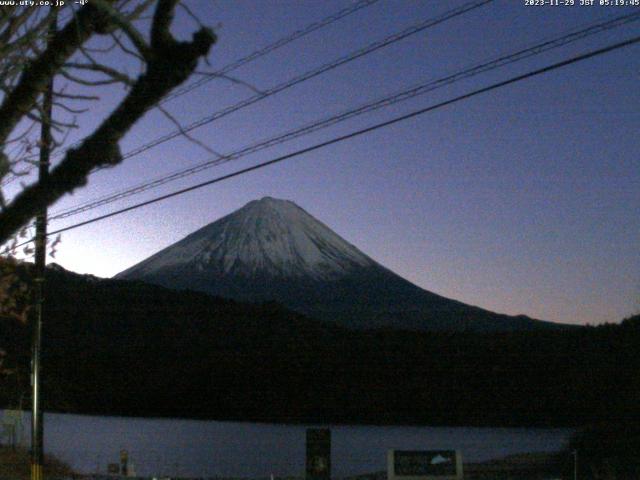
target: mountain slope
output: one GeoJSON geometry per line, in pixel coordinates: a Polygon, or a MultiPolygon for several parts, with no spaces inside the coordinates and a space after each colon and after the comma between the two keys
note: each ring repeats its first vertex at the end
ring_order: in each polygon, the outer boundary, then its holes
{"type": "Polygon", "coordinates": [[[556,325],[522,316],[514,317],[498,314],[443,297],[418,287],[379,264],[292,202],[266,197],[249,203],[240,209],[210,224],[117,275],[117,279],[134,279],[178,289],[191,289],[243,301],[261,301],[276,300],[304,314],[351,328],[391,327],[415,330],[506,331],[551,327],[556,325]]]}
{"type": "Polygon", "coordinates": [[[375,266],[375,262],[292,202],[265,197],[261,200],[251,202],[239,210],[197,231],[180,241],[116,276],[118,278],[130,278],[156,274],[160,271],[175,271],[190,268],[208,275],[245,277],[268,276],[286,278],[306,278],[316,280],[333,280],[356,268],[375,266]]]}

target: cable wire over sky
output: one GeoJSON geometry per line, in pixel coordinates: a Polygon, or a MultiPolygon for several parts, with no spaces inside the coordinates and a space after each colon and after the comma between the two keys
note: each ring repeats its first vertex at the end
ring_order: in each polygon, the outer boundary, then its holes
{"type": "Polygon", "coordinates": [[[356,3],[307,26],[266,46],[228,64],[204,78],[185,86],[174,90],[171,94],[164,98],[161,103],[165,103],[192,91],[214,80],[218,77],[225,75],[242,66],[282,47],[313,32],[329,25],[364,8],[371,6],[381,0],[362,0],[356,3]]]}
{"type": "MultiPolygon", "coordinates": [[[[354,13],[371,6],[381,0],[360,0],[351,5],[310,24],[257,50],[226,65],[195,82],[178,88],[172,92],[159,103],[163,104],[201,87],[206,84],[212,81],[223,77],[229,73],[240,67],[258,59],[314,32],[326,27],[354,13]]],[[[80,144],[76,143],[65,149],[54,153],[54,158],[64,154],[68,149],[76,147],[80,144]]],[[[2,182],[1,186],[5,186],[20,177],[18,176],[10,176],[2,182]]],[[[72,15],[67,15],[60,23],[66,22],[72,15]]],[[[26,172],[27,174],[33,169],[29,168],[26,172]]]]}
{"type": "Polygon", "coordinates": [[[640,20],[640,11],[598,22],[581,29],[572,29],[567,33],[520,50],[471,66],[452,74],[414,86],[410,88],[303,126],[242,148],[221,158],[215,158],[138,185],[68,208],[53,214],[51,220],[66,218],[149,190],[245,156],[275,145],[292,140],[357,116],[365,114],[415,97],[464,79],[483,73],[580,40],[592,35],[640,20]]]}
{"type": "Polygon", "coordinates": [[[474,0],[435,17],[424,20],[409,27],[341,57],[329,63],[320,66],[252,96],[244,100],[215,112],[191,123],[181,129],[162,136],[123,154],[123,158],[127,159],[138,155],[159,145],[205,125],[209,124],[234,112],[254,104],[264,99],[279,93],[369,54],[454,18],[493,2],[495,0],[474,0]]]}
{"type": "MultiPolygon", "coordinates": [[[[164,143],[179,137],[205,125],[207,125],[224,117],[286,90],[388,46],[396,43],[409,37],[490,3],[495,0],[474,0],[436,16],[421,21],[396,33],[387,36],[366,46],[306,72],[270,88],[262,91],[245,99],[199,119],[179,129],[159,137],[123,154],[123,159],[129,159],[164,143]]],[[[231,70],[222,69],[218,74],[223,71],[227,73],[231,70]]],[[[97,168],[94,172],[104,170],[104,168],[97,168]]],[[[247,63],[242,58],[240,62],[247,63]]]]}
{"type": "MultiPolygon", "coordinates": [[[[322,142],[247,168],[181,189],[168,194],[81,222],[49,232],[49,236],[56,235],[146,206],[239,176],[308,153],[405,121],[488,92],[580,62],[617,50],[636,44],[640,42],[640,35],[623,41],[567,59],[493,84],[453,98],[371,126],[322,142]]],[[[15,246],[18,248],[34,241],[32,239],[15,246]]]]}

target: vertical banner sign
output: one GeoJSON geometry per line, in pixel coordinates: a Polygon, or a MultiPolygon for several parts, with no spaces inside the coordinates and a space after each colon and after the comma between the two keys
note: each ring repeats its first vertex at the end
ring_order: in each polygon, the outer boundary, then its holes
{"type": "Polygon", "coordinates": [[[331,433],[329,429],[307,429],[306,434],[306,480],[330,480],[331,474],[331,433]]]}

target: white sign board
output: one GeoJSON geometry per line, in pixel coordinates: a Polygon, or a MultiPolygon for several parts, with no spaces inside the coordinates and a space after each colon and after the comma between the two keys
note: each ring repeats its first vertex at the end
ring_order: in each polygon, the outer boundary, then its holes
{"type": "Polygon", "coordinates": [[[462,480],[463,476],[462,459],[459,451],[449,450],[415,451],[396,450],[390,450],[388,453],[388,471],[387,480],[462,480]]]}

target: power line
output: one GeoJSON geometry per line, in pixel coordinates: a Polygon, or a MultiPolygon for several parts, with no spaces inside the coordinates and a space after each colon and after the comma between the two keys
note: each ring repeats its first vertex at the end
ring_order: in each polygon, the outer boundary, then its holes
{"type": "Polygon", "coordinates": [[[228,162],[258,151],[311,133],[354,117],[416,97],[453,83],[533,56],[587,37],[640,19],[640,11],[593,24],[579,30],[575,29],[560,36],[468,68],[453,74],[412,87],[408,89],[312,123],[242,148],[221,158],[215,158],[161,177],[69,208],[53,214],[50,219],[62,219],[103,206],[128,197],[228,162]]]}
{"type": "MultiPolygon", "coordinates": [[[[401,31],[397,32],[341,57],[329,63],[320,66],[234,104],[217,111],[175,131],[159,137],[122,155],[123,160],[133,157],[164,143],[226,116],[241,109],[245,108],[271,96],[330,71],[350,62],[451,19],[457,17],[494,1],[495,0],[474,0],[451,10],[449,10],[438,16],[424,20],[401,31]]],[[[111,167],[98,167],[90,173],[94,173],[111,167]]]]}
{"type": "Polygon", "coordinates": [[[297,85],[385,47],[456,17],[492,2],[493,0],[475,0],[437,16],[423,21],[350,53],[335,60],[290,79],[271,88],[195,121],[183,128],[157,138],[124,154],[123,159],[130,158],[200,127],[213,122],[232,113],[297,85]]]}
{"type": "MultiPolygon", "coordinates": [[[[387,121],[322,142],[247,168],[200,183],[180,190],[103,215],[50,232],[49,236],[58,234],[155,203],[199,189],[256,170],[350,139],[378,130],[427,113],[500,88],[530,78],[619,49],[635,44],[640,42],[640,35],[633,38],[576,56],[524,74],[513,77],[433,105],[399,116],[387,121]]],[[[17,248],[33,241],[32,239],[15,246],[17,248]]]]}
{"type": "Polygon", "coordinates": [[[208,78],[203,78],[198,81],[175,90],[160,102],[165,103],[173,99],[183,95],[215,79],[216,76],[220,77],[244,65],[278,49],[298,39],[335,22],[357,11],[370,6],[380,0],[362,0],[352,5],[309,25],[286,36],[266,46],[230,63],[218,70],[214,72],[208,78]]]}
{"type": "MultiPolygon", "coordinates": [[[[194,90],[211,81],[224,76],[230,72],[244,65],[264,56],[285,46],[307,35],[330,25],[358,11],[368,7],[380,1],[381,0],[360,0],[352,5],[342,9],[322,19],[311,23],[302,28],[263,47],[222,67],[218,70],[195,82],[177,89],[161,100],[160,105],[194,90]]],[[[56,157],[61,155],[71,148],[79,146],[81,142],[76,142],[65,150],[52,155],[56,157]]],[[[4,186],[15,180],[19,176],[14,176],[3,181],[0,186],[4,186]]],[[[27,174],[33,169],[29,168],[25,174],[27,174]]]]}
{"type": "MultiPolygon", "coordinates": [[[[288,80],[273,87],[213,113],[194,122],[182,128],[157,138],[122,155],[123,160],[135,156],[200,127],[213,122],[230,114],[290,88],[341,66],[411,36],[494,1],[495,0],[476,0],[464,4],[459,7],[449,10],[438,16],[424,20],[401,31],[390,35],[367,46],[354,51],[331,62],[320,66],[288,80]]],[[[103,170],[110,167],[95,168],[92,173],[103,170]]]]}

